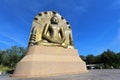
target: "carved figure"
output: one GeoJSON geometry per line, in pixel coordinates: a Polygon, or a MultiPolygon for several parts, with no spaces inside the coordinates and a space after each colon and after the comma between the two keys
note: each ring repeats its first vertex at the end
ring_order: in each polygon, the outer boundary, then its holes
{"type": "Polygon", "coordinates": [[[62,27],[60,27],[58,26],[58,22],[59,22],[57,17],[55,16],[54,15],[51,19],[51,24],[46,24],[43,32],[43,37],[42,35],[43,39],[45,39],[49,42],[55,43],[58,44],[62,44],[64,42],[65,38],[65,32],[62,27]]]}
{"type": "Polygon", "coordinates": [[[38,14],[34,19],[33,24],[33,26],[30,37],[29,46],[36,45],[51,46],[57,46],[67,48],[74,48],[73,43],[72,34],[71,29],[69,24],[64,18],[54,11],[46,11],[48,12],[43,12],[38,14]]]}

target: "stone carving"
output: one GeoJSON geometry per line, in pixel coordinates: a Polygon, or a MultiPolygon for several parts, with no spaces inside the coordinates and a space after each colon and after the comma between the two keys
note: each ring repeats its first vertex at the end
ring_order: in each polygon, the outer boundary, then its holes
{"type": "Polygon", "coordinates": [[[56,16],[53,16],[51,19],[51,24],[46,24],[43,32],[43,39],[45,39],[49,42],[56,43],[56,44],[60,44],[64,42],[65,38],[65,36],[64,31],[62,27],[58,27],[58,22],[59,22],[56,16]]]}
{"type": "Polygon", "coordinates": [[[70,24],[61,16],[57,13],[53,11],[49,11],[45,12],[42,12],[38,14],[35,18],[33,22],[31,31],[30,36],[28,48],[26,54],[25,52],[25,56],[18,62],[16,66],[13,74],[12,77],[20,77],[24,78],[35,77],[43,77],[60,75],[73,74],[77,74],[87,72],[86,65],[84,61],[79,57],[77,49],[74,49],[73,42],[72,34],[70,24]]]}
{"type": "Polygon", "coordinates": [[[29,45],[29,46],[36,45],[52,46],[57,46],[67,48],[74,48],[73,43],[72,34],[70,25],[64,18],[54,11],[49,11],[45,12],[42,12],[37,15],[34,19],[32,28],[30,36],[29,45]]]}

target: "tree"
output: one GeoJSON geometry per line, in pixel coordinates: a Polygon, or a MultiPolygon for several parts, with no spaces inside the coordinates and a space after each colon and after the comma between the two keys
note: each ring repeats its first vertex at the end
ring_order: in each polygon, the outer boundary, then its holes
{"type": "Polygon", "coordinates": [[[86,60],[86,57],[82,55],[78,56],[84,61],[86,60]]]}
{"type": "Polygon", "coordinates": [[[26,48],[22,47],[19,47],[19,51],[21,56],[20,57],[21,60],[25,55],[26,51],[26,48]]]}
{"type": "Polygon", "coordinates": [[[26,49],[23,47],[12,46],[11,48],[1,51],[3,50],[0,50],[0,63],[1,65],[13,68],[16,64],[18,62],[19,62],[21,58],[25,55],[26,49]]]}
{"type": "Polygon", "coordinates": [[[11,53],[9,54],[8,52],[10,59],[9,58],[10,61],[10,65],[8,66],[13,67],[17,64],[15,63],[18,63],[25,53],[27,51],[22,47],[13,46],[8,50],[10,51],[6,51],[11,53]]]}
{"type": "Polygon", "coordinates": [[[2,50],[0,50],[0,65],[2,62],[2,57],[3,53],[2,55],[2,50]]]}
{"type": "Polygon", "coordinates": [[[95,56],[91,54],[90,54],[86,56],[86,60],[85,60],[87,64],[94,64],[95,62],[95,56]]]}
{"type": "Polygon", "coordinates": [[[101,62],[104,64],[105,68],[110,68],[112,65],[114,68],[116,63],[117,65],[117,54],[116,56],[115,52],[112,51],[108,49],[108,50],[103,52],[101,55],[101,62]]]}
{"type": "Polygon", "coordinates": [[[120,68],[120,52],[118,53],[117,54],[117,64],[118,64],[117,68],[120,68]]]}
{"type": "Polygon", "coordinates": [[[9,55],[4,51],[2,51],[1,54],[1,65],[8,65],[9,63],[9,55]]]}

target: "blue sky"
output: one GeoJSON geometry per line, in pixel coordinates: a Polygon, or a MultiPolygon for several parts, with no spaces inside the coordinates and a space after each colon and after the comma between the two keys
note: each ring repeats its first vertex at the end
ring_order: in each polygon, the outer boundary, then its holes
{"type": "Polygon", "coordinates": [[[29,34],[32,24],[33,18],[40,12],[44,11],[48,11],[52,10],[56,11],[60,14],[66,18],[71,25],[72,26],[72,30],[75,48],[78,49],[79,53],[80,54],[84,55],[91,54],[97,55],[108,49],[110,49],[116,52],[120,52],[120,0],[1,0],[0,3],[0,48],[3,49],[9,48],[14,45],[26,47],[28,42],[29,34]]]}

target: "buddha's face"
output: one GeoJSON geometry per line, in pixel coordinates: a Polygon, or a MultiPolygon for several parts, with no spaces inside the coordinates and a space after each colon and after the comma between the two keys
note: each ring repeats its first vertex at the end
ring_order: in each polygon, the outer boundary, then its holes
{"type": "Polygon", "coordinates": [[[57,24],[59,22],[57,17],[55,16],[54,15],[51,19],[51,22],[57,24]]]}

